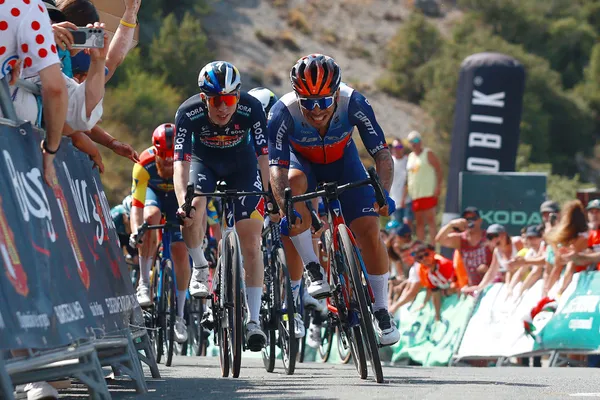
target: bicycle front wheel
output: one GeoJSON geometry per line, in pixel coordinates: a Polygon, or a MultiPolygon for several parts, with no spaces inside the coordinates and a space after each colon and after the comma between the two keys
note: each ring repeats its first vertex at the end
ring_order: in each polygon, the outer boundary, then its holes
{"type": "Polygon", "coordinates": [[[230,347],[232,355],[232,363],[231,368],[233,377],[238,379],[240,372],[243,347],[243,307],[244,301],[242,297],[244,294],[242,290],[242,281],[244,278],[242,274],[242,269],[240,257],[240,249],[238,240],[234,234],[229,234],[228,239],[227,251],[231,254],[228,258],[230,265],[225,265],[226,270],[232,271],[231,277],[233,277],[231,283],[233,291],[233,323],[230,329],[230,347]]]}
{"type": "Polygon", "coordinates": [[[298,341],[295,336],[295,321],[294,317],[295,311],[295,307],[289,274],[283,249],[277,249],[275,261],[279,272],[279,290],[281,290],[280,303],[282,318],[279,319],[278,329],[279,333],[279,338],[282,348],[282,360],[284,365],[284,369],[287,375],[291,375],[294,373],[298,350],[298,341]]]}
{"type": "Polygon", "coordinates": [[[167,310],[166,308],[167,313],[165,317],[166,323],[166,329],[165,334],[167,349],[167,358],[165,364],[167,366],[171,366],[174,352],[174,346],[175,342],[174,337],[174,330],[176,319],[175,284],[173,278],[173,272],[171,263],[168,259],[164,271],[165,281],[164,279],[163,293],[165,297],[166,304],[167,310]]]}
{"type": "MultiPolygon", "coordinates": [[[[367,299],[367,290],[363,281],[363,276],[358,255],[350,237],[351,234],[345,225],[340,225],[338,230],[341,241],[341,250],[349,268],[353,293],[358,303],[360,314],[360,328],[371,363],[371,367],[375,375],[377,383],[383,383],[383,373],[379,353],[379,349],[374,330],[370,308],[371,303],[367,299]]],[[[368,282],[366,276],[364,282],[368,282]]]]}

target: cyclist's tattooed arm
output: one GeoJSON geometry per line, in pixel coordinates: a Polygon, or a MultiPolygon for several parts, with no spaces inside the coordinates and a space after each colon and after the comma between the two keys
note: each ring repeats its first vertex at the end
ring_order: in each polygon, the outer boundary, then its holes
{"type": "Polygon", "coordinates": [[[362,140],[368,152],[375,160],[377,172],[381,180],[383,188],[389,192],[393,178],[393,161],[385,139],[383,131],[377,121],[373,110],[367,99],[357,91],[353,91],[350,101],[348,111],[349,121],[358,128],[362,140]]]}
{"type": "Polygon", "coordinates": [[[284,192],[287,187],[289,187],[288,172],[289,171],[287,168],[283,168],[276,166],[270,166],[270,181],[273,194],[281,210],[285,210],[284,197],[284,192]]]}
{"type": "Polygon", "coordinates": [[[377,174],[379,175],[383,188],[389,192],[392,184],[393,178],[393,160],[390,152],[388,148],[381,150],[374,156],[377,174]]]}

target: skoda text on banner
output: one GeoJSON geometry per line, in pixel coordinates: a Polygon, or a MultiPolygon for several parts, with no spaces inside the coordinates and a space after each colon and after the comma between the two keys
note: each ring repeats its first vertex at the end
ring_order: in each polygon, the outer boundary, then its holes
{"type": "Polygon", "coordinates": [[[539,207],[542,202],[546,200],[547,176],[541,173],[497,173],[493,174],[460,172],[460,209],[470,206],[474,206],[478,208],[484,223],[483,228],[493,224],[500,224],[504,226],[509,234],[515,236],[520,235],[520,230],[525,226],[542,224],[539,207]]]}
{"type": "Polygon", "coordinates": [[[61,346],[80,338],[87,338],[125,328],[124,321],[132,308],[137,306],[112,221],[108,204],[98,175],[87,156],[77,151],[65,140],[55,160],[56,179],[51,188],[43,182],[41,167],[40,136],[28,123],[17,129],[0,125],[0,181],[4,183],[0,199],[0,239],[1,267],[4,272],[0,277],[0,294],[3,304],[0,326],[1,348],[44,348],[61,346]]]}
{"type": "Polygon", "coordinates": [[[470,56],[463,61],[458,84],[454,123],[452,134],[451,157],[448,177],[446,207],[443,222],[445,224],[459,213],[459,172],[465,171],[490,173],[504,171],[514,171],[519,139],[519,126],[521,118],[523,96],[525,81],[525,70],[517,60],[502,54],[494,53],[478,53],[470,56]]]}

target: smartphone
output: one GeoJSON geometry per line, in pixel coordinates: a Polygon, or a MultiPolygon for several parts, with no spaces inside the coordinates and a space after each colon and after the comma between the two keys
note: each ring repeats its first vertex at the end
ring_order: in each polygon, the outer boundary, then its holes
{"type": "Polygon", "coordinates": [[[78,27],[76,30],[72,29],[68,29],[72,34],[74,39],[73,48],[104,48],[104,29],[98,28],[78,27]]]}

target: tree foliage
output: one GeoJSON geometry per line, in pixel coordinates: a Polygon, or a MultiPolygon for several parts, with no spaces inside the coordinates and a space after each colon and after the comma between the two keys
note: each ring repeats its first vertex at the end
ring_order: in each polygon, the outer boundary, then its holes
{"type": "Polygon", "coordinates": [[[198,91],[197,81],[199,71],[211,57],[211,53],[207,48],[207,37],[202,28],[200,21],[190,13],[185,13],[180,23],[174,14],[170,14],[165,18],[159,34],[152,42],[149,53],[152,67],[156,72],[163,75],[168,83],[182,90],[187,97],[198,91]]]}
{"type": "MultiPolygon", "coordinates": [[[[197,75],[201,67],[211,60],[212,56],[207,46],[207,38],[198,19],[207,11],[207,2],[203,0],[180,0],[176,2],[164,0],[144,0],[138,16],[140,23],[140,42],[137,48],[129,54],[122,66],[118,69],[107,90],[104,103],[103,127],[115,137],[134,146],[139,152],[151,145],[151,134],[157,125],[167,122],[173,122],[175,112],[184,99],[193,92],[197,85],[197,75]]],[[[105,165],[110,165],[103,177],[103,182],[111,204],[119,202],[128,193],[131,182],[131,171],[133,166],[131,161],[118,156],[105,148],[102,152],[105,165]]]]}
{"type": "Polygon", "coordinates": [[[488,51],[504,53],[520,61],[526,68],[526,80],[521,127],[521,142],[531,145],[530,163],[551,163],[553,173],[571,175],[577,172],[574,156],[579,152],[589,153],[595,143],[594,133],[598,128],[594,112],[599,110],[592,101],[599,88],[600,51],[594,43],[596,35],[585,20],[582,7],[574,8],[571,0],[550,2],[534,0],[529,2],[514,0],[464,0],[460,3],[469,10],[462,22],[455,27],[450,37],[439,41],[433,54],[428,47],[411,46],[413,38],[436,28],[421,18],[418,24],[406,24],[392,40],[389,49],[404,49],[404,53],[390,52],[390,87],[404,87],[405,78],[409,76],[414,93],[403,91],[388,91],[395,95],[421,105],[436,121],[439,139],[447,142],[446,151],[450,151],[448,143],[453,124],[454,108],[461,62],[471,54],[488,51]],[[394,62],[400,55],[406,60],[420,60],[424,62],[394,62]],[[404,68],[400,74],[394,68],[398,63],[404,68]],[[572,85],[577,85],[577,90],[569,90],[572,85]],[[568,59],[560,55],[568,52],[568,59]],[[554,47],[550,46],[554,39],[554,47]]]}

